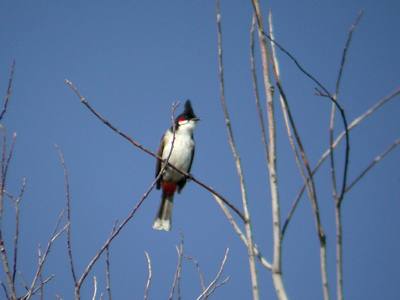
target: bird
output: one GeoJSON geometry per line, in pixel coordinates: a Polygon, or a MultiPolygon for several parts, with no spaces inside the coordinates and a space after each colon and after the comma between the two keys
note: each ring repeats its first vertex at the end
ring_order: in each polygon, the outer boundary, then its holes
{"type": "MultiPolygon", "coordinates": [[[[174,120],[174,125],[162,136],[157,152],[158,155],[165,160],[169,157],[169,163],[188,174],[190,172],[195,152],[195,144],[193,136],[193,132],[197,123],[201,119],[196,116],[193,110],[190,100],[187,100],[184,107],[184,111],[174,120]],[[175,127],[175,140],[174,137],[174,130],[173,126],[175,127]],[[172,142],[173,147],[171,152],[172,142]]],[[[156,183],[156,188],[162,190],[161,198],[157,214],[153,224],[153,229],[160,230],[170,231],[172,225],[171,220],[174,195],[176,191],[180,194],[187,181],[186,177],[170,167],[166,167],[156,183]]],[[[157,178],[163,169],[165,162],[162,162],[158,159],[156,163],[156,170],[155,174],[157,178]]]]}

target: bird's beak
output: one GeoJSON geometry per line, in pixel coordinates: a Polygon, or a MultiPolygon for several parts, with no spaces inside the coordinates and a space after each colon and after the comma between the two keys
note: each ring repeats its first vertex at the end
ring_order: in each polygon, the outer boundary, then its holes
{"type": "Polygon", "coordinates": [[[201,118],[196,117],[196,118],[191,119],[194,121],[201,121],[201,118]]]}

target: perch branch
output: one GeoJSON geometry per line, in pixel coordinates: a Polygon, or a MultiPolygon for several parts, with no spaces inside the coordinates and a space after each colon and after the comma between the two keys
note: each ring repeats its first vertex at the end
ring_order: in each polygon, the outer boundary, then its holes
{"type": "MultiPolygon", "coordinates": [[[[164,161],[161,157],[147,149],[141,145],[136,142],[131,138],[122,132],[112,125],[98,114],[80,94],[71,81],[65,80],[68,85],[73,89],[80,99],[83,104],[101,121],[111,129],[132,143],[132,144],[148,154],[159,160],[164,161]]],[[[220,198],[224,202],[246,223],[246,219],[240,211],[233,205],[213,189],[202,182],[198,180],[191,175],[186,173],[172,165],[171,163],[166,164],[173,169],[187,178],[190,178],[190,180],[195,182],[212,193],[220,198]]]]}

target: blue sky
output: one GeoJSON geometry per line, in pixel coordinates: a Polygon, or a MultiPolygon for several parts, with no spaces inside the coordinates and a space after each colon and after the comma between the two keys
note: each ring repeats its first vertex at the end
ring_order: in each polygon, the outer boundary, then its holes
{"type": "MultiPolygon", "coordinates": [[[[148,149],[156,151],[160,137],[170,127],[170,109],[173,102],[191,99],[195,113],[203,119],[195,131],[196,151],[192,172],[196,178],[211,186],[241,209],[240,191],[234,162],[229,145],[220,99],[215,1],[69,1],[3,1],[0,16],[1,31],[0,82],[5,97],[12,59],[16,61],[12,96],[3,123],[9,143],[14,131],[18,134],[5,190],[17,197],[23,177],[28,181],[21,205],[19,268],[29,284],[36,270],[38,245],[46,245],[57,220],[66,203],[63,171],[54,143],[58,144],[65,158],[70,183],[72,224],[72,247],[77,275],[81,273],[108,237],[116,219],[122,222],[150,185],[154,177],[155,160],[126,141],[95,118],[82,104],[64,79],[70,80],[93,107],[108,121],[148,149]]],[[[306,69],[333,93],[342,53],[350,29],[361,9],[365,13],[354,33],[347,58],[339,98],[349,122],[400,87],[400,6],[398,2],[356,1],[320,2],[262,1],[264,20],[272,7],[276,38],[306,69]]],[[[169,297],[177,262],[176,245],[180,244],[179,228],[184,236],[184,253],[198,260],[206,285],[214,279],[227,247],[230,251],[222,277],[231,279],[214,293],[214,299],[250,299],[252,294],[246,249],[209,192],[192,182],[175,199],[172,232],[155,232],[151,227],[158,205],[160,192],[154,190],[110,247],[111,287],[114,299],[139,299],[143,297],[147,276],[147,266],[144,250],[149,253],[154,272],[148,299],[165,299],[169,297]]],[[[349,299],[393,299],[399,294],[400,212],[400,151],[395,149],[346,195],[343,203],[344,257],[344,296],[349,299]]],[[[267,259],[272,261],[272,239],[269,185],[254,99],[249,59],[252,6],[250,1],[221,1],[226,99],[239,154],[242,160],[254,231],[254,239],[267,259]]],[[[291,299],[322,299],[318,242],[309,201],[305,196],[301,201],[283,242],[283,271],[286,288],[291,299]]],[[[305,77],[283,53],[279,53],[282,82],[310,162],[313,167],[328,147],[330,102],[314,95],[315,84],[305,77]]],[[[352,131],[349,180],[354,179],[374,158],[399,138],[400,107],[397,96],[352,131]]],[[[286,217],[302,184],[286,135],[280,106],[277,101],[278,174],[282,218],[286,217]]],[[[328,243],[328,269],[332,299],[336,298],[334,205],[328,164],[324,164],[316,178],[321,216],[328,243]]],[[[56,293],[63,299],[73,299],[73,288],[64,234],[54,244],[44,270],[44,276],[56,275],[43,289],[48,300],[56,293]]],[[[181,294],[183,299],[194,299],[201,293],[201,284],[192,261],[183,260],[181,294]]],[[[103,256],[93,270],[83,287],[82,298],[88,299],[93,293],[93,275],[98,279],[98,294],[106,293],[105,264],[103,256]]],[[[276,298],[269,271],[257,264],[261,299],[276,298]]],[[[7,246],[11,247],[13,236],[13,205],[6,201],[2,223],[7,246]]],[[[336,152],[339,169],[343,164],[343,144],[336,152]]],[[[344,130],[338,117],[335,134],[344,130]]],[[[263,106],[265,110],[264,95],[260,86],[263,106]]]]}

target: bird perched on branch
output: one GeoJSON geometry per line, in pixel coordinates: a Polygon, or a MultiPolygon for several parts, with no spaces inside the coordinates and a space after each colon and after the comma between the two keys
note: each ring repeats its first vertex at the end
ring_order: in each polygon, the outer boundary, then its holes
{"type": "MultiPolygon", "coordinates": [[[[197,121],[202,120],[196,116],[192,108],[190,100],[186,100],[184,111],[174,120],[175,134],[174,140],[174,128],[172,127],[165,133],[161,139],[158,149],[158,155],[164,159],[169,158],[169,163],[179,169],[188,174],[190,172],[194,156],[195,148],[195,143],[193,137],[193,132],[196,126],[197,121]]],[[[175,191],[181,192],[187,181],[186,177],[170,167],[166,167],[157,182],[156,188],[162,190],[160,205],[153,225],[153,229],[171,231],[171,221],[173,201],[175,191]]],[[[156,177],[159,175],[165,163],[157,159],[156,168],[156,177]]]]}

